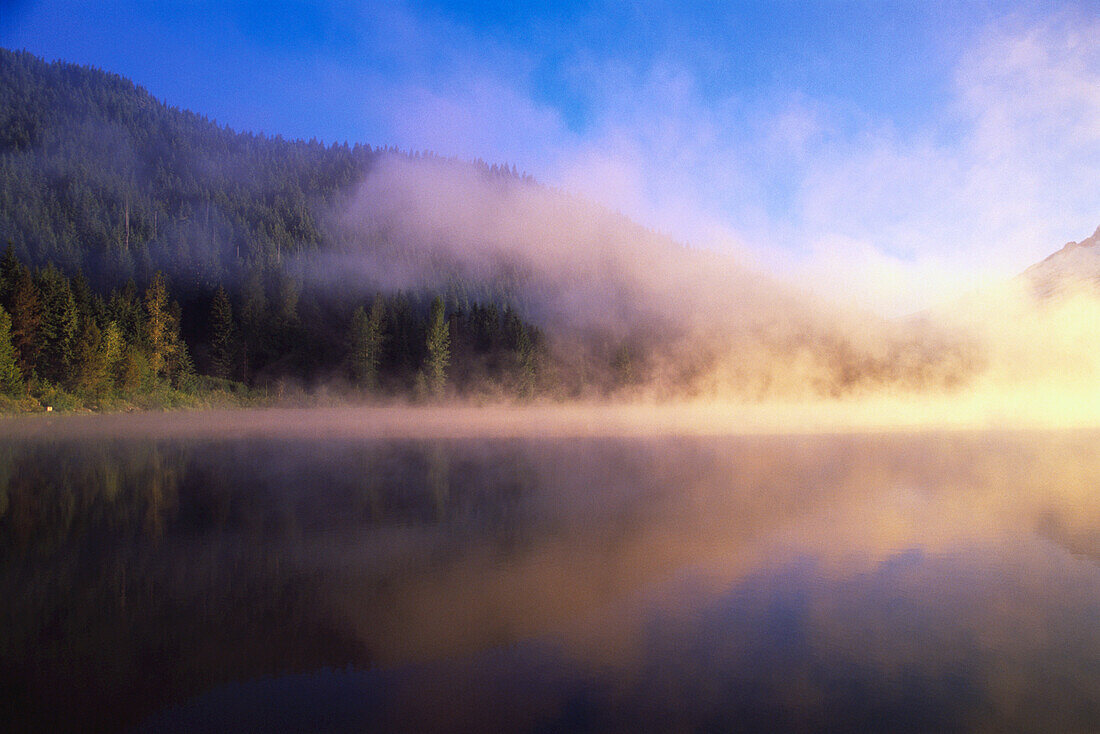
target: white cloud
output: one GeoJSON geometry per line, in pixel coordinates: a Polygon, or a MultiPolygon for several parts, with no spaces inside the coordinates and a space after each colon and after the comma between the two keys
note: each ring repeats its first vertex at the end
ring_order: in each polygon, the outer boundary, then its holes
{"type": "Polygon", "coordinates": [[[1100,21],[1064,16],[1028,25],[1016,20],[994,28],[959,62],[955,78],[956,103],[944,113],[938,127],[914,139],[902,139],[888,129],[869,131],[835,151],[824,151],[809,164],[802,184],[800,232],[807,239],[849,238],[865,244],[851,252],[850,274],[840,277],[834,248],[817,248],[802,265],[803,272],[817,271],[832,292],[842,292],[860,273],[877,272],[887,263],[896,273],[896,297],[875,299],[875,308],[898,313],[939,298],[952,297],[995,278],[1012,276],[1068,240],[1084,238],[1100,223],[1100,48],[1086,39],[1100,38],[1100,21]]]}
{"type": "Polygon", "coordinates": [[[812,90],[770,89],[749,100],[705,87],[701,63],[665,55],[633,60],[599,58],[582,48],[570,48],[557,63],[563,79],[585,103],[585,122],[575,131],[564,122],[567,113],[534,92],[540,49],[511,47],[505,39],[482,39],[443,19],[421,17],[400,8],[375,12],[368,23],[381,50],[401,72],[369,77],[371,114],[400,146],[513,163],[551,183],[595,199],[649,226],[696,245],[747,252],[759,263],[793,274],[820,291],[888,314],[914,310],[1024,269],[1066,241],[1089,235],[1100,221],[1100,43],[1100,19],[1067,13],[1039,19],[1009,18],[989,27],[956,62],[950,103],[926,116],[920,128],[858,107],[854,100],[815,96],[812,90]]]}

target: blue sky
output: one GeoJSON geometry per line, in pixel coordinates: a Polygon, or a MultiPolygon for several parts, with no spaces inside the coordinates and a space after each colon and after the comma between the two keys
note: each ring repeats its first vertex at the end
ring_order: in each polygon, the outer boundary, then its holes
{"type": "Polygon", "coordinates": [[[0,45],[113,70],[142,84],[156,96],[240,129],[331,141],[356,141],[511,163],[547,182],[592,197],[691,244],[728,250],[764,268],[813,282],[828,293],[862,283],[858,301],[885,312],[904,311],[1018,271],[1069,239],[1084,239],[1100,222],[1100,17],[1096,2],[787,1],[682,3],[348,2],[7,2],[0,5],[0,45]]]}

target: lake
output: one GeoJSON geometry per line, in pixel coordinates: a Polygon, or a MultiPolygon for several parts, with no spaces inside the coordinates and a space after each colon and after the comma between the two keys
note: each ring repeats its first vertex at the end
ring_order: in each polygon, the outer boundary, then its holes
{"type": "Polygon", "coordinates": [[[0,423],[0,729],[15,731],[811,731],[1100,730],[1100,431],[962,431],[728,436],[669,430],[609,430],[523,425],[522,413],[502,430],[444,431],[423,411],[406,432],[382,413],[285,411],[255,421],[247,411],[228,415],[23,418],[0,423]]]}

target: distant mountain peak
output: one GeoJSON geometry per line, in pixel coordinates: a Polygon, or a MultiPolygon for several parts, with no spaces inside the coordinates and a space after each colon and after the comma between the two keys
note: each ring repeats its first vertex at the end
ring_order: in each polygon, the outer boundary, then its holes
{"type": "Polygon", "coordinates": [[[1030,282],[1036,294],[1042,297],[1048,297],[1071,288],[1089,285],[1100,289],[1100,226],[1091,236],[1079,242],[1069,241],[1063,247],[1024,271],[1021,276],[1030,282]]]}

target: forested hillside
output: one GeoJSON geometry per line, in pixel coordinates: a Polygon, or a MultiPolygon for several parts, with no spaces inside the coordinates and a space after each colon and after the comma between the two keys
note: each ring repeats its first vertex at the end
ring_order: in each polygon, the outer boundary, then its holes
{"type": "Polygon", "coordinates": [[[317,248],[323,236],[313,213],[361,176],[378,152],[364,146],[331,146],[234,132],[198,115],[162,104],[142,89],[117,75],[64,63],[46,63],[29,54],[3,50],[0,56],[0,239],[14,243],[17,255],[37,265],[52,259],[61,268],[81,267],[99,283],[147,277],[160,266],[194,275],[197,284],[223,280],[249,268],[278,262],[287,253],[317,248]]]}
{"type": "MultiPolygon", "coordinates": [[[[326,145],[235,132],[194,113],[169,107],[118,75],[65,63],[47,63],[27,53],[0,50],[0,249],[10,248],[0,300],[11,321],[22,385],[88,386],[76,364],[77,346],[93,325],[103,335],[119,331],[144,359],[155,356],[148,331],[131,312],[149,319],[141,294],[158,283],[173,293],[180,354],[190,355],[181,369],[261,385],[288,383],[307,387],[322,382],[350,388],[439,394],[461,388],[531,394],[543,339],[505,303],[483,303],[454,297],[445,305],[431,292],[344,293],[314,286],[288,263],[300,263],[338,236],[325,228],[324,217],[381,156],[404,155],[360,145],[326,145]],[[71,320],[62,345],[53,345],[40,323],[71,320]],[[51,311],[73,299],[78,307],[72,314],[51,311]],[[52,349],[67,356],[36,362],[52,349]]],[[[475,163],[486,176],[514,178],[514,170],[475,163]]]]}
{"type": "Polygon", "coordinates": [[[832,396],[868,390],[950,387],[966,380],[981,360],[969,342],[944,333],[861,318],[854,322],[722,254],[689,249],[599,206],[538,184],[512,167],[346,144],[327,145],[232,131],[194,113],[170,107],[118,75],[0,49],[0,252],[5,252],[0,304],[0,390],[17,400],[96,406],[213,390],[237,394],[323,393],[343,397],[488,398],[646,396],[661,399],[720,395],[738,400],[832,396]],[[172,340],[173,363],[162,352],[161,337],[172,340]]]}

